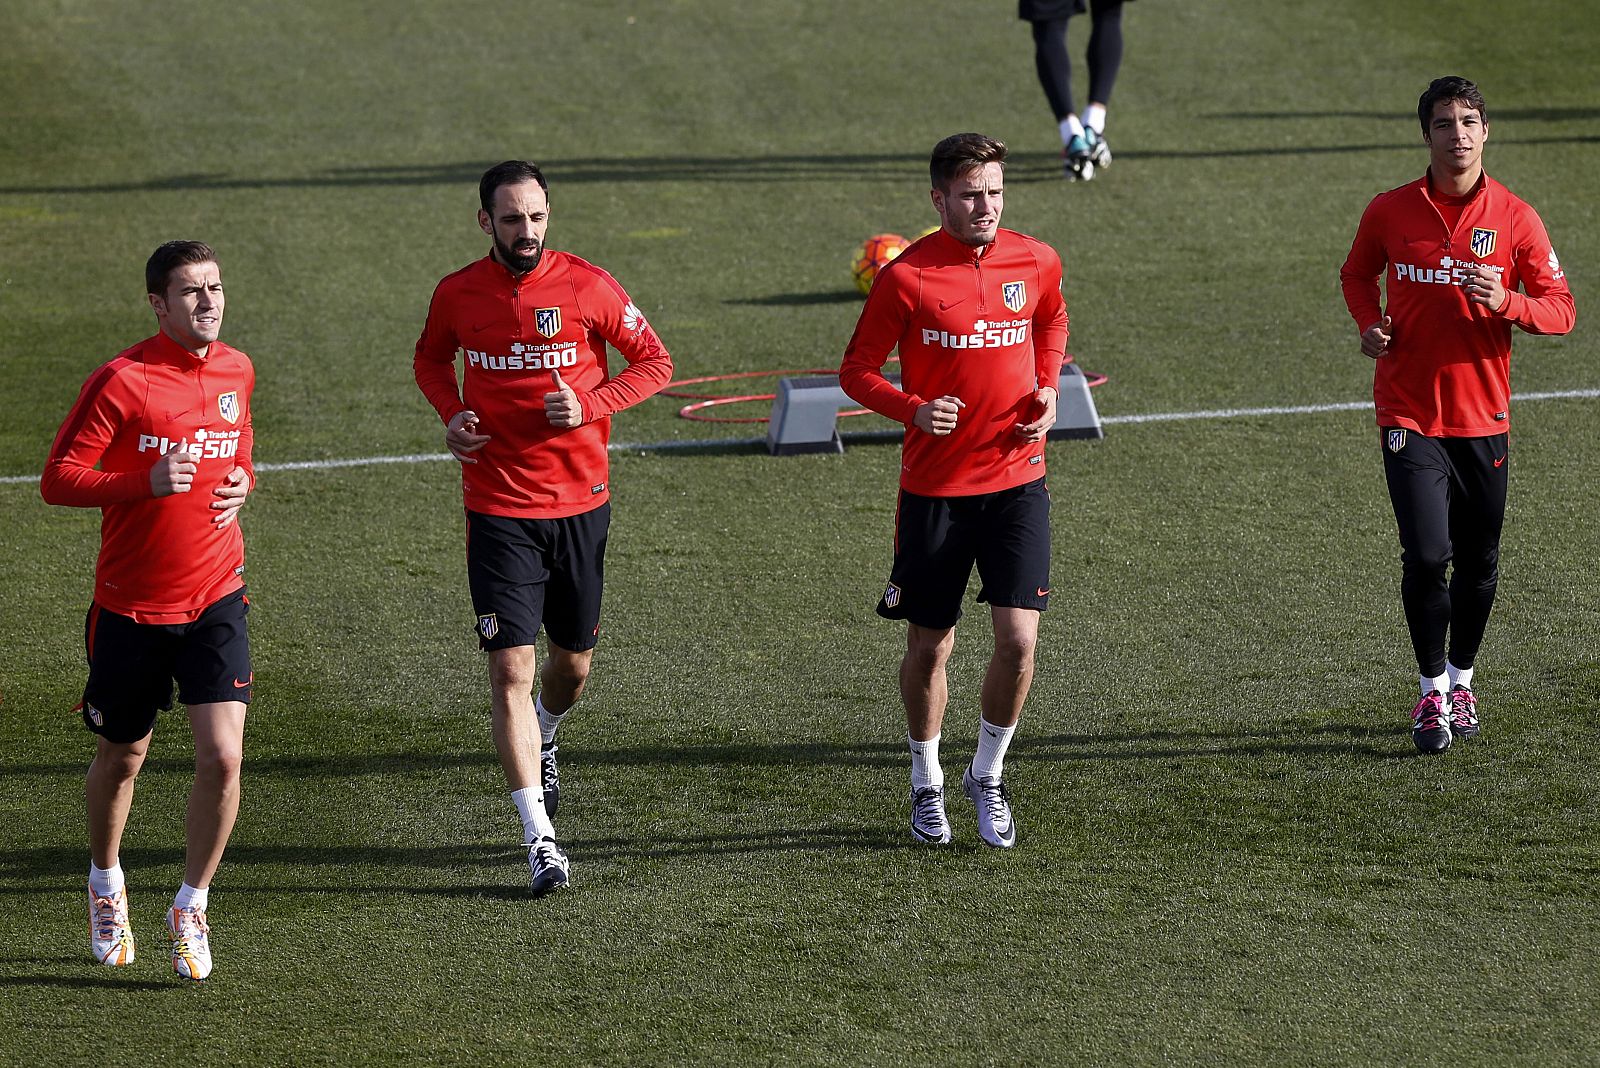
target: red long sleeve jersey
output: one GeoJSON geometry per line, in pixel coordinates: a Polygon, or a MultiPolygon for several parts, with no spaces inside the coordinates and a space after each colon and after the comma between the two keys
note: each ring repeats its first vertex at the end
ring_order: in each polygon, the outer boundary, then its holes
{"type": "Polygon", "coordinates": [[[244,544],[239,522],[215,528],[214,492],[236,465],[246,469],[253,486],[251,404],[255,375],[249,357],[219,341],[211,344],[202,360],[162,333],[138,343],[96,370],[87,380],[54,441],[40,484],[41,494],[51,504],[102,508],[101,547],[96,568],[94,601],[102,607],[150,625],[193,622],[206,607],[243,586],[244,544]],[[190,491],[155,498],[150,481],[150,468],[176,445],[195,457],[197,468],[190,491]]]}
{"type": "Polygon", "coordinates": [[[1434,437],[1477,437],[1503,433],[1509,426],[1511,324],[1533,334],[1565,334],[1575,323],[1575,305],[1541,220],[1531,207],[1485,173],[1452,229],[1429,196],[1427,176],[1375,197],[1364,212],[1340,278],[1346,304],[1360,331],[1381,321],[1378,278],[1383,276],[1392,328],[1388,353],[1375,361],[1374,394],[1378,425],[1407,428],[1434,437]],[[1465,269],[1484,265],[1496,272],[1509,295],[1498,313],[1468,301],[1463,286],[1465,269]]]}
{"type": "Polygon", "coordinates": [[[445,423],[464,409],[474,411],[489,442],[462,468],[465,507],[484,514],[522,518],[560,518],[597,508],[609,498],[607,449],[611,415],[656,393],[673,374],[670,356],[640,311],[610,274],[574,255],[546,250],[536,270],[518,277],[489,255],[448,276],[437,287],[414,355],[414,371],[419,387],[445,423]],[[554,428],[544,415],[544,394],[553,391],[556,370],[582,404],[583,423],[575,428],[554,428]],[[622,354],[628,365],[613,378],[607,369],[607,341],[622,354]],[[463,388],[458,392],[455,362],[459,351],[465,364],[463,388]]]}
{"type": "Polygon", "coordinates": [[[942,230],[921,239],[887,265],[875,281],[841,364],[840,383],[845,392],[864,406],[908,426],[903,446],[901,488],[925,496],[961,496],[994,492],[1027,483],[1044,475],[1044,441],[1026,443],[1014,430],[1038,417],[1034,397],[1037,388],[1057,388],[1068,334],[1060,258],[1048,245],[1015,231],[1001,229],[986,250],[965,245],[942,230]],[[924,403],[948,394],[965,402],[953,434],[938,437],[912,427],[916,409],[924,403]],[[901,388],[888,381],[881,368],[896,347],[901,361],[901,388]]]}

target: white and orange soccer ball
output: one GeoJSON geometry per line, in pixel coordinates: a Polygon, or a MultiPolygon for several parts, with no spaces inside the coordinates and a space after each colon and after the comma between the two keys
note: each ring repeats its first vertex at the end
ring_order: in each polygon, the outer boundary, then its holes
{"type": "Polygon", "coordinates": [[[875,278],[885,265],[904,251],[911,244],[901,235],[890,233],[880,233],[867,238],[855,252],[852,259],[852,276],[859,291],[864,295],[869,292],[875,278]]]}

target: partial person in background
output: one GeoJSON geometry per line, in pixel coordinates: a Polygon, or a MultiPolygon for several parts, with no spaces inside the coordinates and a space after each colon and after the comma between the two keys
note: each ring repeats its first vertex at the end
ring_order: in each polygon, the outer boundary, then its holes
{"type": "Polygon", "coordinates": [[[85,726],[99,737],[86,782],[90,851],[88,897],[91,952],[102,965],[132,964],[136,950],[119,850],[138,774],[147,756],[158,711],[172,709],[174,684],[187,709],[195,746],[195,773],[187,810],[185,878],[167,914],[173,967],[180,976],[203,981],[213,970],[207,916],[209,889],[237,816],[245,716],[253,685],[244,581],[244,542],[236,517],[253,487],[251,401],[256,376],[249,357],[218,340],[225,305],[219,267],[211,247],[197,241],[173,241],[158,247],[146,264],[147,294],[160,330],[91,373],[55,439],[41,479],[41,494],[48,504],[102,508],[101,545],[85,628],[89,674],[81,708],[85,726]]]}
{"type": "Polygon", "coordinates": [[[1105,167],[1113,160],[1105,134],[1107,109],[1123,55],[1122,14],[1123,0],[1019,0],[1019,18],[1031,22],[1038,78],[1057,122],[1062,144],[1063,171],[1070,180],[1091,181],[1097,168],[1105,167]],[[1071,63],[1066,41],[1070,16],[1087,12],[1091,14],[1092,24],[1087,45],[1087,63],[1089,75],[1089,105],[1080,117],[1075,107],[1071,83],[1071,63]]]}
{"type": "Polygon", "coordinates": [[[1542,221],[1531,207],[1485,173],[1482,158],[1489,131],[1485,103],[1477,85],[1458,76],[1435,79],[1419,99],[1417,114],[1431,160],[1425,176],[1373,198],[1362,217],[1340,276],[1345,302],[1358,328],[1361,352],[1375,361],[1374,398],[1385,472],[1402,548],[1401,597],[1420,675],[1420,696],[1411,713],[1413,743],[1421,753],[1438,753],[1480,733],[1480,712],[1473,686],[1474,664],[1497,591],[1499,546],[1507,499],[1511,327],[1535,334],[1566,334],[1575,323],[1575,305],[1542,221]],[[1380,306],[1379,278],[1387,301],[1380,306]]]}

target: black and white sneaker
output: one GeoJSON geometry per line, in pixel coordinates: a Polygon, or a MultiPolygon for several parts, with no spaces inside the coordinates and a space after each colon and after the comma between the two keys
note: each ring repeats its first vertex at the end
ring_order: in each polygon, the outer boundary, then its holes
{"type": "Polygon", "coordinates": [[[531,884],[533,895],[539,897],[553,890],[568,888],[570,865],[567,857],[559,848],[553,838],[545,837],[528,844],[528,859],[531,875],[531,884]]]}
{"type": "Polygon", "coordinates": [[[560,796],[560,781],[556,755],[558,747],[556,743],[551,742],[541,746],[539,755],[541,783],[544,806],[549,817],[554,818],[557,812],[560,796]]]}
{"type": "Polygon", "coordinates": [[[1468,686],[1454,685],[1448,695],[1449,719],[1450,732],[1455,738],[1468,739],[1476,737],[1480,732],[1476,698],[1472,690],[1468,686]]]}
{"type": "Polygon", "coordinates": [[[1412,725],[1411,732],[1413,741],[1419,753],[1430,755],[1441,753],[1448,749],[1452,740],[1450,712],[1446,707],[1443,695],[1436,689],[1422,696],[1411,712],[1412,725]]]}
{"type": "Polygon", "coordinates": [[[1095,168],[1103,168],[1109,165],[1112,160],[1111,151],[1103,133],[1098,133],[1091,128],[1086,127],[1084,136],[1089,148],[1089,160],[1095,168]]]}
{"type": "Polygon", "coordinates": [[[1016,827],[1011,808],[1009,791],[1000,777],[975,778],[970,765],[963,773],[963,791],[976,806],[979,835],[987,845],[999,848],[1010,848],[1016,843],[1016,827]]]}
{"type": "Polygon", "coordinates": [[[920,788],[913,788],[911,795],[911,814],[910,827],[914,839],[925,844],[949,844],[952,839],[951,829],[946,814],[943,786],[929,786],[920,788]]]}

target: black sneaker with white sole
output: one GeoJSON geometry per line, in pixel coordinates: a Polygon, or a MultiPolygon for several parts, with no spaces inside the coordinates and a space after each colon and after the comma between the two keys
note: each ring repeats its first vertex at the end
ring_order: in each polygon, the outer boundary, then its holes
{"type": "Polygon", "coordinates": [[[567,888],[569,884],[570,866],[568,858],[559,848],[553,838],[545,837],[528,844],[528,859],[531,876],[531,886],[534,897],[539,897],[554,890],[567,888]]]}

